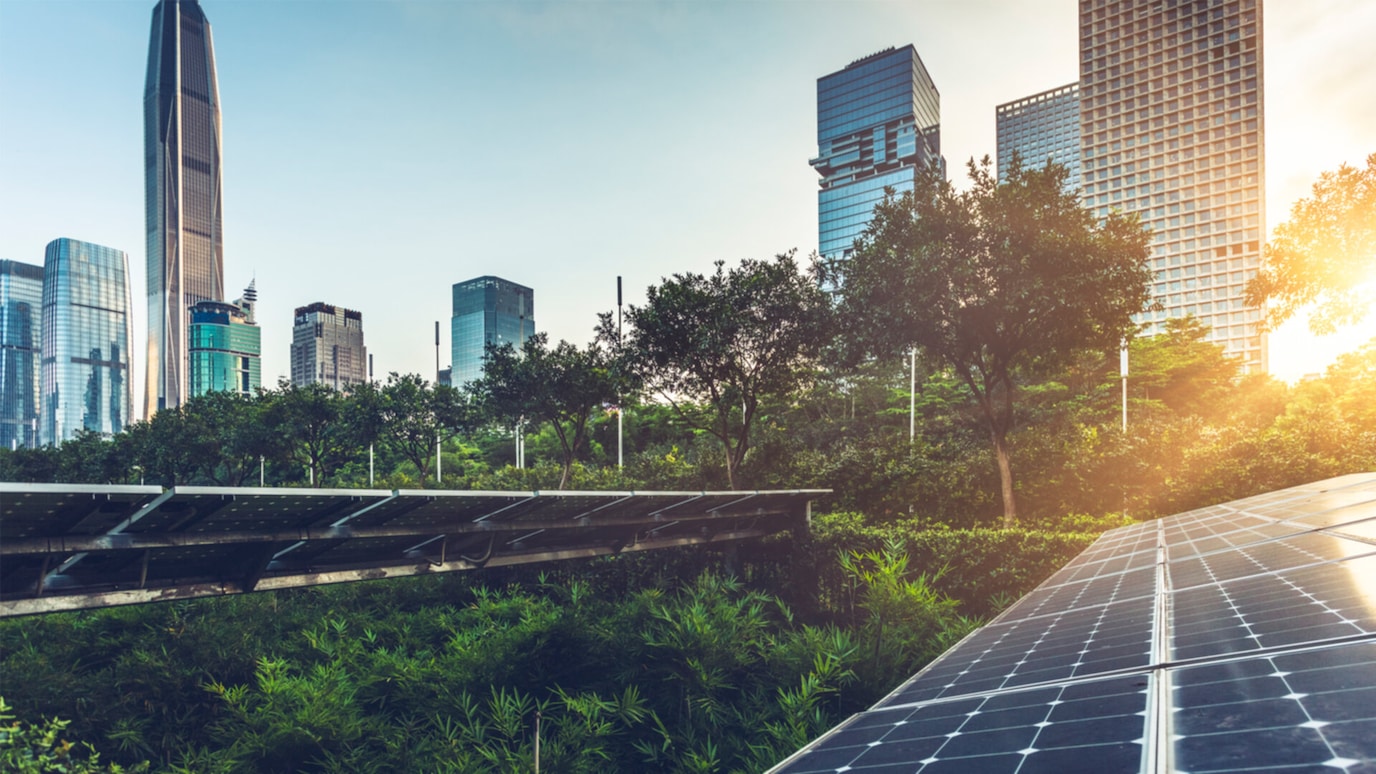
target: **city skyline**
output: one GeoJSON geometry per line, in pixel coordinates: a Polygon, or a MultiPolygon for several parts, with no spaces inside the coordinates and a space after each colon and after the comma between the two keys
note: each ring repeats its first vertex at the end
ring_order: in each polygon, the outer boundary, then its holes
{"type": "MultiPolygon", "coordinates": [[[[994,154],[994,107],[1077,77],[1077,18],[1074,0],[1020,4],[854,3],[712,5],[352,3],[324,16],[305,3],[209,2],[225,113],[227,279],[231,287],[262,279],[263,382],[287,375],[291,308],[323,297],[367,313],[377,373],[433,371],[433,324],[449,316],[449,286],[462,278],[495,272],[543,292],[541,323],[553,338],[587,342],[598,312],[615,307],[615,276],[626,276],[627,303],[640,303],[645,287],[677,271],[710,271],[712,261],[763,257],[795,247],[805,254],[817,248],[817,174],[805,164],[816,155],[816,79],[876,50],[914,44],[942,95],[942,150],[959,184],[966,158],[994,154]]],[[[149,2],[0,2],[0,180],[0,257],[35,264],[45,243],[64,234],[124,249],[140,267],[139,98],[147,42],[149,2]],[[103,115],[101,129],[47,119],[75,101],[103,115]],[[58,25],[71,51],[59,62],[42,56],[41,39],[58,25]],[[82,171],[98,182],[77,191],[50,181],[82,171]]],[[[1362,159],[1376,144],[1376,56],[1363,48],[1365,34],[1376,29],[1376,9],[1335,0],[1302,8],[1267,7],[1267,224],[1274,227],[1321,172],[1362,159]]],[[[1273,362],[1286,356],[1273,337],[1273,362]]]]}

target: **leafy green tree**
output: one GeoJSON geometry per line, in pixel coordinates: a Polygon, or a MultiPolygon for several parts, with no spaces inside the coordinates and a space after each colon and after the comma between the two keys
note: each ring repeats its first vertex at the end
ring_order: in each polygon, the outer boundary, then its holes
{"type": "MultiPolygon", "coordinates": [[[[1222,346],[1207,341],[1208,328],[1194,317],[1167,320],[1166,332],[1155,336],[1134,338],[1129,345],[1129,393],[1144,399],[1158,401],[1177,413],[1216,416],[1224,409],[1241,370],[1240,362],[1226,356],[1222,346]]],[[[1117,386],[1116,374],[1110,373],[1111,382],[1117,386]]]]}
{"type": "Polygon", "coordinates": [[[489,345],[485,354],[483,376],[470,387],[491,416],[504,423],[514,425],[529,422],[547,422],[558,440],[563,471],[559,485],[560,490],[568,486],[575,459],[587,449],[589,424],[594,413],[606,405],[615,402],[624,389],[613,366],[611,351],[595,344],[582,349],[564,340],[550,348],[547,335],[542,333],[527,338],[519,351],[510,345],[500,346],[489,345]]]}
{"type": "Polygon", "coordinates": [[[1336,172],[1324,172],[1313,186],[1312,197],[1300,199],[1293,205],[1289,220],[1277,227],[1265,250],[1263,267],[1247,286],[1247,303],[1266,306],[1268,324],[1275,326],[1311,303],[1317,305],[1307,322],[1314,333],[1330,333],[1338,327],[1360,321],[1368,313],[1376,283],[1376,152],[1367,157],[1365,168],[1341,165],[1336,172]]]}
{"type": "Polygon", "coordinates": [[[264,421],[265,405],[261,399],[233,392],[216,391],[194,397],[180,407],[180,419],[187,424],[188,437],[183,440],[194,448],[193,462],[198,464],[200,477],[218,486],[242,486],[252,480],[255,484],[261,458],[274,455],[278,448],[276,432],[264,421]]]}
{"type": "Polygon", "coordinates": [[[1325,378],[1335,392],[1338,407],[1353,425],[1365,432],[1376,434],[1376,337],[1355,351],[1342,355],[1329,367],[1325,378]]]}
{"type": "Polygon", "coordinates": [[[840,289],[840,317],[847,321],[846,335],[867,355],[893,358],[915,346],[959,377],[974,395],[986,423],[1000,473],[1004,522],[1011,526],[1017,519],[1008,435],[1014,426],[1015,375],[1020,368],[1064,362],[1080,349],[1109,351],[1133,330],[1131,317],[1148,303],[1147,236],[1135,219],[1114,213],[1099,224],[1063,186],[1066,172],[1055,165],[1036,171],[1013,164],[1005,184],[998,184],[987,157],[981,164],[969,163],[970,190],[958,191],[935,169],[920,174],[914,190],[876,205],[872,221],[853,256],[829,267],[840,289]]]}
{"type": "Polygon", "coordinates": [[[351,399],[351,405],[360,407],[355,415],[362,442],[373,428],[385,445],[414,466],[419,473],[419,484],[423,487],[435,460],[436,446],[475,426],[476,416],[473,408],[459,391],[446,385],[430,385],[417,374],[400,375],[392,373],[383,387],[375,392],[368,386],[361,387],[351,399]]]}
{"type": "Polygon", "coordinates": [[[329,469],[340,462],[350,451],[357,451],[347,423],[342,421],[345,401],[342,395],[329,387],[318,383],[300,386],[282,380],[276,390],[264,394],[268,402],[265,415],[267,422],[280,434],[282,459],[307,471],[309,483],[321,486],[329,469]]]}
{"type": "MultiPolygon", "coordinates": [[[[828,299],[814,278],[802,274],[792,252],[768,261],[748,259],[729,271],[720,260],[713,274],[681,273],[648,288],[644,306],[630,306],[626,317],[630,330],[623,350],[650,391],[671,404],[688,425],[714,436],[722,446],[729,487],[739,488],[741,467],[751,446],[751,431],[766,398],[791,396],[807,382],[828,335],[829,313],[828,299]]],[[[601,334],[605,341],[614,335],[604,323],[601,334]]]]}

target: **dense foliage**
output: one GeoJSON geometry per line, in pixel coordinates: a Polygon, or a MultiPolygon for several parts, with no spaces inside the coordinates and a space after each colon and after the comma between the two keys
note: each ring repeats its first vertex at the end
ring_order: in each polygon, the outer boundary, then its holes
{"type": "Polygon", "coordinates": [[[1310,329],[1326,334],[1341,326],[1359,323],[1369,312],[1376,293],[1376,152],[1367,157],[1365,167],[1340,166],[1337,171],[1324,173],[1312,187],[1312,196],[1295,202],[1288,220],[1277,227],[1265,250],[1262,270],[1247,286],[1248,301],[1266,307],[1268,324],[1275,325],[1308,308],[1310,329]]]}

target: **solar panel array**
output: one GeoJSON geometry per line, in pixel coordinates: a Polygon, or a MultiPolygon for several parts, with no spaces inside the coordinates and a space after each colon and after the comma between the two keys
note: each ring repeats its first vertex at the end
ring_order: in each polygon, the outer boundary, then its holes
{"type": "Polygon", "coordinates": [[[1130,772],[1376,772],[1376,472],[1331,479],[1110,531],[1011,608],[952,648],[868,711],[854,716],[773,769],[781,774],[848,772],[863,774],[1130,772]]]}
{"type": "Polygon", "coordinates": [[[582,492],[414,491],[175,487],[0,484],[0,616],[162,600],[536,562],[756,537],[806,525],[811,499],[829,490],[701,492],[582,492]]]}

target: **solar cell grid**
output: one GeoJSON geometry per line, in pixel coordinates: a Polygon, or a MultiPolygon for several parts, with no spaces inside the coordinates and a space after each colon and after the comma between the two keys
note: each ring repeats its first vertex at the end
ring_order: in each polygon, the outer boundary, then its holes
{"type": "Polygon", "coordinates": [[[1173,648],[1175,659],[1185,659],[1376,633],[1376,555],[1339,562],[1332,562],[1275,574],[1250,577],[1177,592],[1173,604],[1173,648]]]}
{"type": "Polygon", "coordinates": [[[776,769],[781,772],[891,771],[918,772],[1141,771],[1145,772],[1376,771],[1376,541],[1376,472],[1308,485],[1170,517],[1108,533],[993,622],[972,634],[855,722],[848,757],[831,755],[827,736],[776,769]],[[1110,674],[1139,681],[1137,700],[1124,707],[1084,703],[1077,722],[1045,725],[1018,710],[992,714],[988,731],[973,723],[925,736],[929,743],[948,735],[933,752],[927,746],[909,756],[867,757],[876,741],[899,727],[890,713],[939,705],[964,708],[977,699],[982,713],[993,697],[1065,692],[1107,682],[1110,674]],[[1147,550],[1158,531],[1166,552],[1147,550]]]}
{"type": "Polygon", "coordinates": [[[1291,770],[1370,771],[1373,766],[1373,741],[1376,737],[1376,644],[1359,643],[1238,661],[1170,670],[1174,691],[1174,760],[1179,770],[1193,773],[1291,770]]]}
{"type": "Polygon", "coordinates": [[[1140,597],[1109,605],[1061,611],[1056,614],[987,625],[877,706],[887,706],[1003,689],[1147,666],[1151,660],[1154,597],[1140,597]]]}
{"type": "Polygon", "coordinates": [[[867,712],[851,720],[822,748],[805,751],[776,770],[793,774],[819,774],[823,772],[914,772],[921,774],[948,772],[1051,772],[1137,770],[1143,754],[1144,712],[1147,703],[1148,677],[1144,674],[1114,679],[999,693],[942,702],[930,702],[867,712]]]}
{"type": "Polygon", "coordinates": [[[1168,565],[1172,588],[1177,590],[1227,579],[1236,579],[1261,574],[1274,573],[1315,564],[1343,559],[1376,551],[1376,547],[1328,534],[1318,533],[1305,533],[1281,539],[1250,545],[1227,551],[1218,551],[1192,558],[1171,561],[1168,565]]]}
{"type": "Polygon", "coordinates": [[[1073,562],[1054,574],[1039,588],[1060,586],[1083,581],[1098,577],[1151,567],[1156,563],[1157,551],[1154,544],[1145,548],[1123,553],[1117,556],[1108,556],[1088,561],[1079,561],[1073,562]]]}

